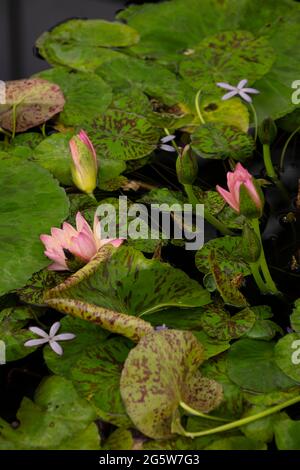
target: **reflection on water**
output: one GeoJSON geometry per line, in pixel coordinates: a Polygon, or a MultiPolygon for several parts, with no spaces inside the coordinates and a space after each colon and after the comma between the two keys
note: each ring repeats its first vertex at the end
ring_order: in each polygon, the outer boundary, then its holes
{"type": "Polygon", "coordinates": [[[1,57],[0,64],[0,80],[6,80],[26,77],[40,70],[49,67],[45,62],[35,57],[33,53],[33,46],[37,37],[43,32],[58,23],[64,20],[72,17],[93,18],[101,18],[109,20],[113,20],[116,12],[126,4],[126,0],[0,0],[0,53],[1,57]]]}

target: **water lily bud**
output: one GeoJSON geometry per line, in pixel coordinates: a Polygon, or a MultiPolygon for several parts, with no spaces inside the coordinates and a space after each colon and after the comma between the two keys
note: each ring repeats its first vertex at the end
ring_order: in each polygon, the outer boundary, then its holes
{"type": "Polygon", "coordinates": [[[249,190],[249,188],[244,183],[240,187],[240,192],[239,196],[240,202],[240,214],[244,215],[248,219],[260,218],[262,216],[264,203],[264,197],[261,189],[256,181],[252,179],[253,190],[249,190]],[[254,195],[254,190],[255,192],[255,198],[254,195]]]}
{"type": "Polygon", "coordinates": [[[258,128],[258,135],[260,140],[263,145],[270,145],[275,140],[277,133],[277,127],[275,123],[272,118],[266,118],[260,125],[258,128]]]}
{"type": "Polygon", "coordinates": [[[243,227],[241,247],[242,249],[242,255],[245,261],[250,263],[254,263],[259,259],[261,251],[261,245],[260,241],[253,228],[246,222],[243,227]]]}
{"type": "Polygon", "coordinates": [[[198,174],[198,163],[196,158],[192,152],[190,146],[186,145],[183,149],[181,153],[178,157],[176,163],[176,168],[178,180],[182,185],[189,184],[193,184],[198,174]]]}
{"type": "Polygon", "coordinates": [[[85,132],[81,131],[78,135],[73,137],[69,142],[72,158],[71,167],[72,179],[77,188],[88,194],[92,194],[96,187],[97,181],[98,164],[95,150],[90,140],[85,132]]]}

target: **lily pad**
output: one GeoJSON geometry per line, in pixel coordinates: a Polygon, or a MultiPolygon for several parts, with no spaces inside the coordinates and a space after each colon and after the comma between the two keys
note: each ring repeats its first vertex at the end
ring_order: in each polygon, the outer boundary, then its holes
{"type": "Polygon", "coordinates": [[[63,110],[65,102],[64,96],[59,86],[46,80],[35,78],[6,82],[6,104],[0,104],[0,126],[8,130],[13,131],[14,127],[13,111],[13,107],[16,106],[16,111],[15,132],[22,132],[42,124],[63,110]]]}
{"type": "Polygon", "coordinates": [[[72,19],[57,26],[49,32],[44,33],[37,41],[36,45],[41,55],[52,64],[57,64],[66,65],[72,68],[83,71],[93,71],[104,62],[120,55],[116,50],[109,48],[123,48],[134,44],[139,41],[139,34],[132,28],[124,24],[109,22],[102,20],[93,20],[72,19]]]}
{"type": "Polygon", "coordinates": [[[233,436],[231,437],[223,438],[215,440],[213,443],[204,448],[207,450],[237,450],[241,451],[242,450],[256,450],[254,451],[261,450],[267,450],[266,444],[261,441],[256,440],[241,436],[233,436]]]}
{"type": "Polygon", "coordinates": [[[202,377],[197,368],[203,360],[203,349],[191,333],[174,330],[162,330],[145,336],[135,348],[131,350],[124,365],[121,378],[121,393],[127,412],[138,429],[149,437],[159,439],[171,437],[171,425],[181,400],[202,412],[208,412],[217,407],[222,400],[222,387],[215,381],[202,377]]]}
{"type": "Polygon", "coordinates": [[[201,323],[204,330],[209,336],[225,341],[227,340],[236,339],[246,334],[253,326],[256,319],[255,314],[249,307],[232,316],[225,311],[223,307],[216,305],[210,305],[205,308],[205,311],[201,317],[201,323]]]}
{"type": "Polygon", "coordinates": [[[17,166],[13,161],[0,161],[0,178],[1,182],[0,197],[0,213],[2,220],[0,231],[0,261],[2,272],[0,283],[0,295],[12,290],[23,287],[31,275],[49,264],[49,260],[43,254],[43,246],[39,239],[40,234],[49,232],[51,227],[58,226],[67,217],[69,204],[64,191],[46,170],[31,162],[19,162],[17,166]]]}
{"type": "Polygon", "coordinates": [[[280,421],[275,425],[275,439],[278,450],[299,450],[300,446],[300,421],[295,421],[288,418],[280,421]]]}
{"type": "Polygon", "coordinates": [[[236,128],[218,123],[210,123],[200,126],[191,136],[191,147],[197,154],[203,158],[214,159],[221,159],[232,158],[238,161],[243,161],[250,157],[254,150],[254,142],[253,138],[236,128]]]}
{"type": "Polygon", "coordinates": [[[300,383],[300,334],[296,333],[291,333],[293,334],[288,334],[279,340],[275,348],[275,361],[279,368],[289,377],[299,383],[300,383]]]}
{"type": "Polygon", "coordinates": [[[34,402],[25,397],[17,414],[20,425],[16,430],[0,418],[0,449],[11,450],[29,449],[36,450],[48,450],[52,449],[63,450],[72,449],[95,450],[100,448],[100,439],[96,424],[92,423],[96,417],[95,409],[84,400],[79,397],[71,382],[59,377],[50,377],[43,381],[36,391],[34,402]]]}
{"type": "Polygon", "coordinates": [[[295,302],[295,306],[291,315],[290,319],[292,328],[297,332],[300,333],[300,299],[297,299],[295,302]]]}
{"type": "Polygon", "coordinates": [[[248,339],[241,339],[232,345],[228,354],[228,374],[230,379],[235,383],[244,389],[254,392],[265,393],[278,390],[283,390],[294,386],[295,382],[290,379],[286,374],[284,374],[276,364],[274,354],[274,350],[275,342],[269,342],[259,341],[248,339]]]}
{"type": "Polygon", "coordinates": [[[183,307],[199,307],[210,302],[209,293],[202,288],[200,284],[190,278],[183,272],[155,259],[148,260],[138,251],[128,246],[123,246],[116,248],[111,245],[107,245],[101,249],[98,255],[87,265],[68,279],[66,283],[61,285],[54,289],[50,290],[47,296],[48,301],[54,299],[61,300],[61,308],[63,308],[63,301],[72,299],[102,307],[130,315],[140,316],[172,306],[183,307]]]}
{"type": "Polygon", "coordinates": [[[82,128],[85,122],[103,114],[110,104],[112,100],[112,94],[111,87],[98,76],[92,73],[74,72],[62,67],[58,67],[38,73],[38,76],[42,78],[50,81],[59,85],[65,96],[66,102],[63,112],[59,115],[59,122],[66,126],[76,126],[82,128]]]}
{"type": "Polygon", "coordinates": [[[238,83],[242,77],[246,77],[252,83],[266,74],[269,70],[274,62],[275,56],[274,52],[267,39],[263,37],[255,38],[249,31],[225,31],[213,36],[206,37],[200,44],[195,46],[192,53],[184,57],[180,64],[179,70],[182,77],[192,86],[197,89],[206,90],[214,90],[217,82],[226,82],[234,85],[238,83]]]}
{"type": "Polygon", "coordinates": [[[204,245],[201,249],[197,251],[195,259],[196,265],[200,272],[206,273],[209,272],[209,266],[208,257],[211,250],[214,250],[216,254],[216,259],[221,268],[228,276],[232,276],[240,274],[246,276],[250,274],[248,265],[242,260],[241,251],[241,237],[224,236],[224,237],[211,240],[204,245]]]}

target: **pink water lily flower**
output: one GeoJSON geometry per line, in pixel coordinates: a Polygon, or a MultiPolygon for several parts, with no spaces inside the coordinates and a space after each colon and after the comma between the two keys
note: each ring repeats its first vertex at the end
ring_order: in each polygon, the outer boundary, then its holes
{"type": "Polygon", "coordinates": [[[76,229],[68,223],[64,221],[62,229],[53,227],[51,230],[51,236],[44,234],[40,236],[40,238],[46,249],[44,254],[54,262],[48,268],[49,270],[62,271],[69,270],[64,250],[66,250],[84,263],[88,263],[96,254],[101,247],[108,243],[110,243],[117,247],[121,245],[124,239],[100,239],[100,221],[95,213],[94,220],[93,231],[83,216],[78,212],[76,216],[76,229]]]}
{"type": "Polygon", "coordinates": [[[95,149],[87,134],[82,129],[80,133],[72,138],[69,143],[72,158],[71,163],[71,170],[73,182],[74,182],[78,189],[88,194],[92,194],[96,187],[97,181],[98,163],[95,149]]]}
{"type": "Polygon", "coordinates": [[[244,185],[248,192],[252,200],[259,210],[262,208],[262,203],[261,199],[253,182],[253,178],[251,174],[238,162],[234,171],[227,173],[227,179],[228,191],[218,185],[217,184],[216,188],[219,193],[223,198],[236,212],[240,213],[240,191],[241,185],[244,185]]]}

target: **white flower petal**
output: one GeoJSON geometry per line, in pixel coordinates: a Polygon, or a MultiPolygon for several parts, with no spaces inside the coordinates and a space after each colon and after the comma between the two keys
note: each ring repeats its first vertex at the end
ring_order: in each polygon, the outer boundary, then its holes
{"type": "Polygon", "coordinates": [[[234,90],[237,88],[227,83],[223,82],[218,82],[217,85],[218,86],[227,90],[234,90]]]}
{"type": "Polygon", "coordinates": [[[242,79],[244,80],[241,80],[237,86],[237,88],[241,90],[241,89],[245,87],[245,86],[248,82],[248,80],[246,79],[242,79]]]}
{"type": "Polygon", "coordinates": [[[160,147],[160,149],[168,152],[176,152],[175,148],[169,145],[165,144],[161,144],[160,147]]]}
{"type": "Polygon", "coordinates": [[[75,338],[76,336],[75,334],[69,333],[63,333],[58,335],[57,335],[53,337],[53,340],[56,341],[62,341],[71,340],[75,338]]]}
{"type": "Polygon", "coordinates": [[[49,343],[49,344],[52,350],[57,354],[61,356],[62,354],[63,356],[63,350],[61,346],[56,341],[52,341],[50,342],[49,343]]]}
{"type": "Polygon", "coordinates": [[[260,92],[259,90],[252,88],[243,88],[242,91],[246,93],[259,94],[260,92]]]}
{"type": "Polygon", "coordinates": [[[252,101],[251,97],[249,96],[241,90],[239,93],[239,94],[246,102],[251,103],[252,101]]]}
{"type": "Polygon", "coordinates": [[[230,92],[225,94],[222,98],[222,100],[227,100],[239,94],[237,90],[235,89],[234,91],[230,91],[230,92]]]}
{"type": "Polygon", "coordinates": [[[48,342],[48,339],[32,339],[34,340],[29,340],[24,343],[24,346],[29,347],[38,346],[42,344],[44,344],[48,342]]]}
{"type": "Polygon", "coordinates": [[[166,135],[166,136],[160,139],[160,140],[162,143],[166,143],[171,141],[175,139],[175,135],[166,135]]]}
{"type": "Polygon", "coordinates": [[[45,331],[38,327],[30,327],[29,330],[34,333],[41,337],[46,338],[48,339],[49,337],[47,333],[45,331]]]}
{"type": "Polygon", "coordinates": [[[60,327],[60,322],[56,322],[51,326],[50,330],[49,335],[52,339],[58,331],[60,327]]]}

